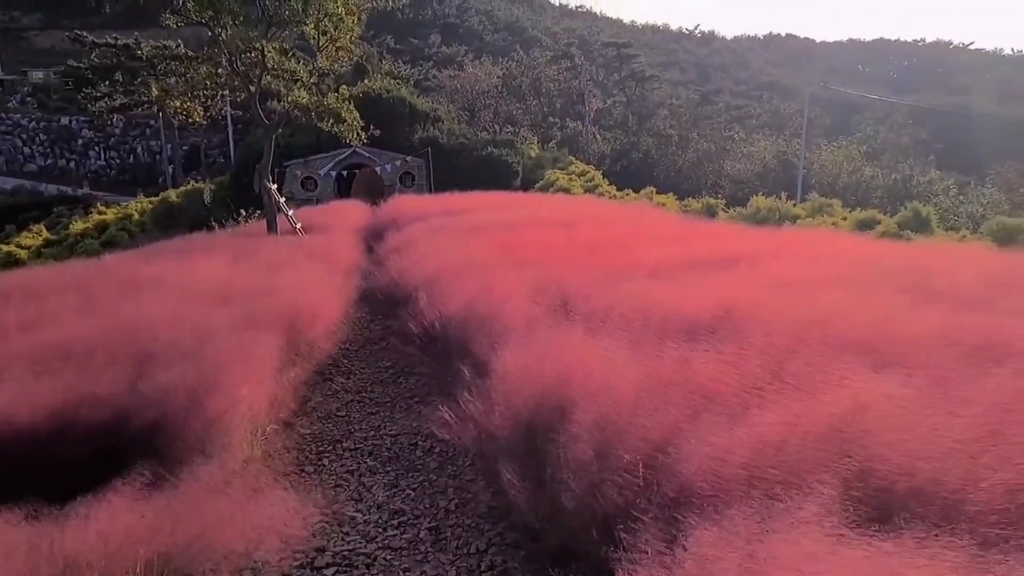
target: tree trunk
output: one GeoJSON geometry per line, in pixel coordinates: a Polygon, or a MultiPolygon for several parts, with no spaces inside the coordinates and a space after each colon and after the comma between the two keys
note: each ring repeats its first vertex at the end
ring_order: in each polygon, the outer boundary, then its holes
{"type": "Polygon", "coordinates": [[[161,151],[161,158],[164,171],[165,189],[169,189],[173,188],[173,180],[167,150],[168,148],[165,135],[165,115],[162,111],[158,111],[158,124],[160,137],[161,151]]]}
{"type": "Polygon", "coordinates": [[[178,121],[172,115],[171,120],[171,153],[173,161],[172,188],[182,185],[184,180],[183,167],[182,152],[180,144],[179,127],[178,121]]]}
{"type": "Polygon", "coordinates": [[[200,172],[204,181],[209,179],[207,155],[205,140],[204,138],[200,138],[199,146],[200,168],[200,172]]]}
{"type": "Polygon", "coordinates": [[[271,190],[273,158],[276,136],[276,131],[265,136],[263,147],[263,154],[257,169],[255,186],[257,191],[262,197],[268,235],[279,235],[277,206],[271,190]]]}

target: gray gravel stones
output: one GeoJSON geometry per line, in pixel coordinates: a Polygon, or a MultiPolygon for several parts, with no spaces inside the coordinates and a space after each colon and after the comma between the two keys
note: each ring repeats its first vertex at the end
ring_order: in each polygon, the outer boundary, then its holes
{"type": "Polygon", "coordinates": [[[290,573],[296,576],[405,576],[540,576],[548,572],[529,563],[516,532],[504,525],[500,504],[490,497],[467,455],[433,434],[426,423],[432,404],[423,385],[413,378],[414,367],[402,364],[411,360],[389,353],[389,342],[378,325],[364,315],[354,319],[350,337],[308,391],[305,407],[297,418],[299,475],[319,490],[333,512],[316,529],[312,548],[298,557],[290,573]]]}

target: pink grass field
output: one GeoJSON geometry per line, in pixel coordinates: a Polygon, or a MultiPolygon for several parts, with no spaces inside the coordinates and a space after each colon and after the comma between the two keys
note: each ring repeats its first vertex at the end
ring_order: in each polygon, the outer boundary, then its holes
{"type": "Polygon", "coordinates": [[[132,432],[116,439],[155,461],[155,472],[120,482],[38,520],[11,503],[0,502],[0,576],[120,576],[155,558],[177,570],[222,573],[254,558],[274,561],[304,539],[315,511],[310,498],[256,458],[253,438],[291,413],[310,370],[340,339],[363,272],[372,272],[369,288],[411,295],[413,325],[424,339],[441,334],[456,337],[484,367],[453,380],[437,416],[438,430],[474,451],[524,522],[543,529],[550,542],[609,557],[620,576],[971,576],[1024,574],[1024,386],[1024,255],[978,245],[891,242],[830,230],[757,228],[680,217],[643,205],[567,196],[508,193],[465,193],[395,198],[376,210],[348,201],[299,212],[310,237],[266,238],[261,226],[171,240],[130,253],[0,274],[0,465],[32,473],[0,476],[0,497],[65,489],[60,467],[102,449],[100,427],[132,432]],[[163,470],[175,478],[157,491],[142,485],[163,470]],[[372,260],[364,253],[364,237],[375,241],[372,260]]]}
{"type": "Polygon", "coordinates": [[[621,575],[966,575],[1022,573],[1024,526],[1024,256],[983,246],[890,242],[830,230],[766,229],[683,218],[654,208],[579,197],[481,193],[394,199],[375,218],[386,234],[378,247],[380,285],[412,296],[418,328],[458,336],[488,369],[463,383],[441,415],[441,430],[479,453],[525,520],[544,529],[553,540],[597,553],[617,538],[626,548],[615,556],[621,575]]]}
{"type": "Polygon", "coordinates": [[[131,478],[64,507],[60,513],[26,521],[26,509],[11,504],[0,509],[0,576],[100,576],[140,573],[223,571],[256,559],[274,561],[305,537],[314,509],[305,495],[291,487],[259,460],[260,436],[291,412],[306,376],[343,335],[343,324],[358,292],[363,262],[362,230],[371,215],[368,207],[351,201],[302,212],[309,237],[268,238],[260,224],[230,231],[190,236],[107,257],[0,274],[0,454],[5,462],[0,489],[6,498],[83,479],[108,443],[155,460],[149,477],[169,474],[175,478],[160,490],[143,490],[144,477],[131,478]]]}

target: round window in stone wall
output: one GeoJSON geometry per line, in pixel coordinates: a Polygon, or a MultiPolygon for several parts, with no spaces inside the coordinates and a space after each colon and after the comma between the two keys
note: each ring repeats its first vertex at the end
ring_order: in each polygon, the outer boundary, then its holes
{"type": "Polygon", "coordinates": [[[319,188],[319,183],[316,177],[311,175],[306,175],[300,178],[299,184],[300,188],[305,192],[314,192],[319,188]]]}
{"type": "Polygon", "coordinates": [[[398,176],[398,182],[401,187],[406,189],[410,189],[414,187],[416,183],[416,176],[414,172],[408,170],[401,172],[398,176]]]}

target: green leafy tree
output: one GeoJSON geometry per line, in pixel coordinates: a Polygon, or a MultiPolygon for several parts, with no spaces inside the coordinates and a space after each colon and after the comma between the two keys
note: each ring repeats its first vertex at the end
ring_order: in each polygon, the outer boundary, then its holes
{"type": "MultiPolygon", "coordinates": [[[[362,0],[177,0],[164,17],[169,26],[194,26],[204,29],[209,35],[207,54],[196,74],[204,79],[203,85],[222,90],[242,100],[255,125],[262,149],[262,156],[254,177],[254,187],[262,196],[268,234],[278,234],[277,211],[271,190],[273,158],[276,138],[288,122],[310,121],[352,144],[361,143],[364,137],[363,125],[352,102],[357,89],[348,73],[360,54],[360,39],[367,7],[362,0]]],[[[171,87],[167,92],[183,98],[171,87]]]]}
{"type": "Polygon", "coordinates": [[[990,185],[1001,193],[1006,199],[1009,205],[1009,211],[1011,215],[1018,216],[1024,214],[1024,161],[1017,163],[1009,163],[998,167],[990,177],[990,185]]]}
{"type": "Polygon", "coordinates": [[[143,110],[156,110],[159,115],[160,129],[169,132],[174,165],[173,173],[165,164],[169,188],[179,185],[183,176],[181,152],[179,141],[179,125],[186,122],[200,123],[216,107],[220,94],[194,70],[205,70],[203,59],[207,55],[190,52],[178,41],[159,41],[145,40],[136,35],[130,38],[115,35],[99,38],[82,31],[74,31],[68,35],[70,41],[83,52],[83,58],[69,61],[65,66],[63,74],[88,110],[101,114],[121,114],[143,110]],[[169,128],[164,120],[170,120],[169,128]]]}

